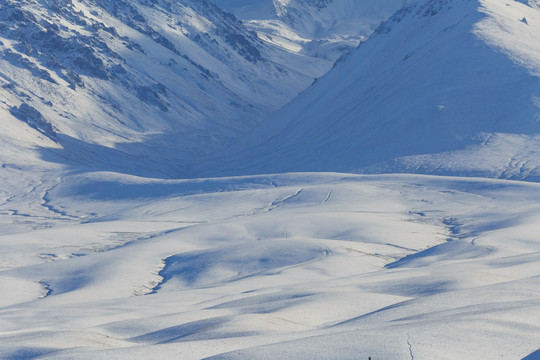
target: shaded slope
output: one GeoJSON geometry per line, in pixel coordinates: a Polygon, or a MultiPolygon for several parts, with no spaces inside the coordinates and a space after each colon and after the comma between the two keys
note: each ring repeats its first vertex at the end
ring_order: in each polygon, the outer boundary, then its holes
{"type": "MultiPolygon", "coordinates": [[[[534,155],[538,146],[534,136],[540,129],[539,116],[540,84],[538,80],[539,48],[536,40],[540,34],[540,13],[537,8],[517,2],[501,3],[496,1],[432,0],[408,5],[380,26],[375,33],[342,63],[246,137],[227,154],[213,162],[218,169],[210,173],[253,173],[295,171],[371,171],[418,171],[433,172],[449,162],[447,156],[438,160],[430,154],[459,150],[473,144],[485,145],[491,134],[499,139],[492,152],[468,148],[469,155],[460,152],[463,161],[455,161],[455,167],[443,169],[443,173],[485,174],[500,177],[513,155],[524,149],[523,156],[530,160],[527,175],[535,174],[538,164],[534,155]],[[409,164],[394,160],[401,157],[428,153],[430,159],[408,158],[409,164]],[[480,167],[462,169],[461,165],[473,160],[480,167]],[[493,168],[483,169],[483,161],[478,155],[493,163],[493,168]],[[521,143],[515,140],[516,133],[527,137],[521,143]],[[499,150],[507,146],[502,158],[499,150]]],[[[519,177],[519,172],[505,175],[519,177]]]]}

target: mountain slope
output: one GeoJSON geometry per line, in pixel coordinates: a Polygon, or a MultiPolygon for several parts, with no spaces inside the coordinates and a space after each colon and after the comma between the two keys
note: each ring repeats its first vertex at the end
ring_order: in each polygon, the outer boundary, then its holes
{"type": "MultiPolygon", "coordinates": [[[[329,61],[301,51],[294,53],[259,39],[237,20],[202,0],[63,0],[1,1],[0,10],[0,359],[366,359],[537,359],[540,317],[540,184],[521,181],[403,174],[363,175],[336,173],[304,173],[170,180],[209,152],[224,147],[286,100],[329,61]]],[[[227,154],[199,165],[204,172],[227,173],[321,169],[373,169],[478,173],[482,169],[501,170],[487,175],[534,178],[537,166],[538,14],[537,3],[459,0],[422,1],[398,12],[356,51],[227,154]],[[482,130],[482,143],[462,150],[482,130]],[[396,156],[425,152],[391,162],[396,156]]],[[[281,5],[331,4],[329,0],[289,1],[281,5]]]]}
{"type": "Polygon", "coordinates": [[[493,0],[471,1],[430,0],[409,4],[383,23],[371,37],[334,69],[246,137],[225,155],[214,161],[214,173],[253,173],[295,171],[407,171],[454,173],[534,179],[539,173],[538,153],[540,148],[535,134],[540,131],[540,71],[540,47],[536,40],[540,35],[540,11],[534,6],[513,1],[508,4],[493,0]]]}
{"type": "Polygon", "coordinates": [[[40,144],[38,137],[46,137],[49,147],[64,150],[51,152],[43,150],[41,156],[49,160],[82,163],[103,169],[114,169],[142,174],[158,173],[167,176],[179,176],[188,163],[207,153],[224,146],[292,98],[318,74],[320,65],[314,61],[305,62],[302,57],[286,52],[274,57],[277,49],[269,47],[234,17],[207,1],[175,1],[95,0],[66,1],[7,0],[0,8],[0,107],[4,118],[13,123],[20,121],[35,130],[30,137],[13,133],[18,126],[8,128],[0,134],[4,144],[18,137],[29,147],[40,144]],[[269,60],[270,54],[280,62],[269,60]]]}
{"type": "Polygon", "coordinates": [[[218,5],[235,14],[238,18],[242,19],[247,27],[256,32],[263,41],[309,56],[327,59],[332,62],[341,56],[344,51],[351,50],[368,37],[378,25],[404,4],[403,0],[368,1],[364,0],[320,0],[316,1],[296,0],[259,0],[255,1],[237,0],[212,0],[218,5]]]}

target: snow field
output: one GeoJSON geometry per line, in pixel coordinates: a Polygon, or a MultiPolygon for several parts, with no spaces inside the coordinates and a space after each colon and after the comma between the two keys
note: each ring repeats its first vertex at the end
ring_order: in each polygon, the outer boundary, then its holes
{"type": "Polygon", "coordinates": [[[1,297],[0,357],[7,358],[188,358],[275,358],[277,353],[286,358],[435,358],[439,359],[504,357],[519,359],[537,350],[539,297],[538,266],[540,255],[537,237],[540,215],[538,184],[492,180],[401,175],[369,176],[323,173],[187,180],[155,180],[110,173],[90,173],[64,176],[47,191],[46,211],[55,210],[46,230],[37,227],[39,213],[28,210],[30,222],[18,225],[2,235],[0,283],[5,291],[1,297]]]}

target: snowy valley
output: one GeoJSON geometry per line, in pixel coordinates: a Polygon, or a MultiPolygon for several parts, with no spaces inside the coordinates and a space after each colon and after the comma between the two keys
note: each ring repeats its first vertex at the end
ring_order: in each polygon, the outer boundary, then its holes
{"type": "Polygon", "coordinates": [[[0,359],[369,359],[540,359],[540,41],[540,3],[536,0],[178,0],[3,0],[0,11],[0,359]]]}
{"type": "Polygon", "coordinates": [[[371,36],[332,70],[227,151],[219,156],[212,166],[202,165],[203,174],[266,173],[289,171],[336,171],[368,173],[393,172],[410,172],[538,180],[539,151],[537,134],[540,130],[540,43],[536,40],[540,30],[539,7],[519,2],[454,0],[450,1],[418,1],[409,3],[380,25],[371,36]]]}

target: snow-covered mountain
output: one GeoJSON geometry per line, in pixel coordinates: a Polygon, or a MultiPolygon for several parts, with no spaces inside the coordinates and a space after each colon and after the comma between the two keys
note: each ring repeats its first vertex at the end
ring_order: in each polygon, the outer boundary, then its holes
{"type": "MultiPolygon", "coordinates": [[[[82,0],[68,1],[6,0],[0,7],[0,114],[3,124],[0,134],[3,144],[14,143],[27,148],[35,146],[63,149],[55,152],[42,151],[41,157],[60,162],[66,158],[106,169],[171,176],[179,176],[188,164],[201,156],[224,146],[287,102],[320,75],[326,62],[281,50],[262,41],[233,16],[207,1],[190,1],[82,0]],[[27,131],[28,126],[38,131],[27,131]]],[[[4,153],[11,151],[9,146],[5,146],[4,153]]]]}
{"type": "Polygon", "coordinates": [[[268,173],[288,171],[405,171],[537,179],[540,174],[540,143],[537,135],[540,131],[540,13],[536,2],[525,3],[514,1],[503,2],[496,0],[432,0],[409,3],[380,25],[370,38],[325,76],[247,136],[229,152],[214,162],[214,174],[226,169],[230,173],[268,173]]]}
{"type": "Polygon", "coordinates": [[[251,1],[242,0],[211,0],[216,4],[233,13],[239,18],[243,20],[245,25],[257,33],[259,37],[266,42],[309,56],[328,59],[331,64],[345,52],[356,47],[361,41],[365,40],[382,21],[386,19],[394,12],[403,6],[404,0],[390,0],[380,1],[358,0],[258,0],[251,1]]]}
{"type": "Polygon", "coordinates": [[[10,164],[21,158],[84,165],[99,169],[154,176],[211,175],[300,170],[325,170],[362,172],[405,171],[535,179],[537,175],[538,129],[539,6],[536,1],[512,1],[504,4],[494,1],[351,1],[253,1],[230,0],[198,1],[137,1],[133,0],[49,2],[8,0],[0,9],[0,72],[2,163],[10,164]],[[333,61],[368,36],[367,40],[299,96],[247,136],[242,137],[328,69],[333,61]],[[200,163],[209,154],[218,159],[200,163]],[[241,138],[230,150],[223,150],[241,138]],[[195,171],[186,172],[194,163],[195,171]],[[219,7],[235,13],[237,18],[219,7]]]}
{"type": "Polygon", "coordinates": [[[538,0],[406,0],[307,1],[167,0],[1,0],[0,11],[0,359],[387,359],[540,359],[540,184],[534,182],[409,174],[364,175],[327,172],[177,179],[195,162],[194,174],[239,174],[297,170],[412,171],[538,179],[540,14],[538,0]],[[330,67],[333,59],[372,32],[368,40],[282,110],[264,119],[330,67]],[[239,19],[221,10],[215,3],[235,13],[239,19]],[[395,13],[381,25],[377,19],[395,13]],[[251,134],[241,137],[260,122],[251,134]]]}

